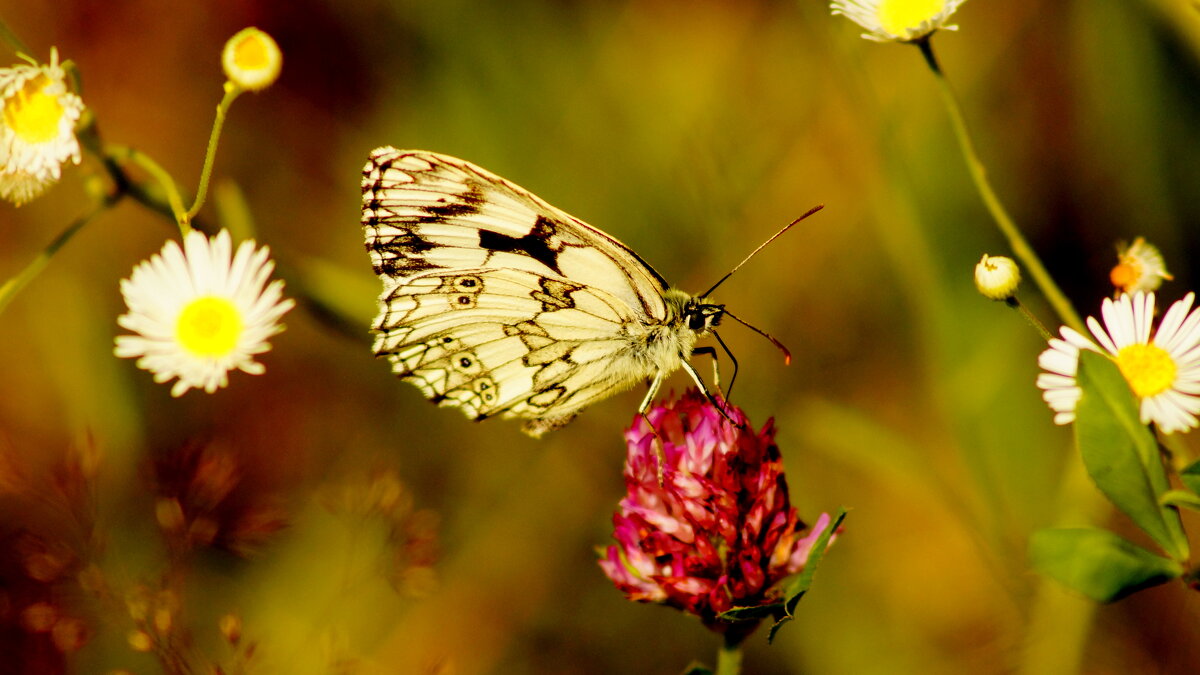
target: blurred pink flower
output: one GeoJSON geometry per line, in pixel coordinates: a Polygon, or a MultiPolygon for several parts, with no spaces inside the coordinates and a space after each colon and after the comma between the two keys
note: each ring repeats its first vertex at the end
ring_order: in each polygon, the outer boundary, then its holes
{"type": "Polygon", "coordinates": [[[613,517],[615,545],[609,546],[600,564],[607,575],[630,600],[665,604],[698,616],[709,628],[722,633],[731,625],[716,618],[733,607],[757,607],[781,601],[777,582],[802,570],[818,537],[829,526],[830,516],[822,514],[813,528],[808,530],[791,505],[772,420],[754,434],[741,410],[730,405],[726,410],[741,428],[727,420],[703,395],[691,390],[679,400],[652,408],[647,414],[654,429],[640,416],[626,433],[628,455],[625,470],[627,493],[613,517]],[[660,438],[665,461],[660,485],[656,446],[660,438]]]}

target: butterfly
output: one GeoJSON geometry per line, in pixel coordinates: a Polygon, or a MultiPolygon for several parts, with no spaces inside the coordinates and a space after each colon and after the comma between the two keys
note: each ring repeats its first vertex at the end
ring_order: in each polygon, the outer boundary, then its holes
{"type": "Polygon", "coordinates": [[[456,406],[475,421],[497,416],[524,419],[523,431],[536,437],[567,424],[585,407],[646,380],[650,383],[638,412],[645,413],[666,376],[682,367],[711,401],[711,396],[689,359],[695,352],[716,356],[713,347],[694,347],[698,339],[711,333],[727,313],[724,306],[676,289],[627,246],[520,187],[469,162],[431,152],[380,147],[372,152],[362,174],[362,218],[366,248],[383,288],[374,325],[374,354],[390,361],[394,372],[440,406],[456,406]]]}

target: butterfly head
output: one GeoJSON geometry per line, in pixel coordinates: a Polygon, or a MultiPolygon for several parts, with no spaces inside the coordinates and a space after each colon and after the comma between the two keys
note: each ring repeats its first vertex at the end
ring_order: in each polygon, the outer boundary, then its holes
{"type": "Polygon", "coordinates": [[[693,297],[685,303],[682,312],[682,318],[687,328],[700,335],[706,334],[713,328],[719,325],[721,320],[725,313],[725,305],[708,303],[705,298],[693,297]]]}

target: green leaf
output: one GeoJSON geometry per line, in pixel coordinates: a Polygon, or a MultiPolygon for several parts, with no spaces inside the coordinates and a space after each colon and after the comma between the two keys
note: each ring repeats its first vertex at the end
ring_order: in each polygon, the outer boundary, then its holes
{"type": "Polygon", "coordinates": [[[1181,565],[1173,560],[1159,556],[1107,531],[1096,529],[1047,529],[1034,532],[1030,544],[1030,557],[1033,568],[1098,602],[1112,602],[1140,590],[1164,583],[1181,575],[1184,571],[1181,565]]]}
{"type": "Polygon", "coordinates": [[[1160,501],[1163,505],[1178,508],[1187,508],[1196,511],[1200,511],[1200,495],[1186,490],[1171,490],[1160,496],[1160,501]]]}
{"type": "Polygon", "coordinates": [[[1196,461],[1186,467],[1180,474],[1180,479],[1186,487],[1194,493],[1200,493],[1200,461],[1196,461]]]}
{"type": "Polygon", "coordinates": [[[1101,491],[1169,554],[1178,561],[1188,558],[1188,545],[1177,511],[1160,504],[1159,497],[1170,489],[1154,436],[1140,421],[1136,399],[1115,363],[1103,354],[1081,349],[1078,373],[1082,396],[1076,408],[1075,435],[1086,469],[1101,491]]]}
{"type": "Polygon", "coordinates": [[[768,643],[772,642],[776,634],[782,625],[794,618],[794,611],[797,604],[811,586],[817,569],[827,550],[831,539],[845,519],[847,512],[844,507],[840,507],[832,518],[830,523],[814,543],[804,568],[801,573],[785,588],[784,600],[780,608],[782,615],[771,628],[768,635],[768,643]]]}
{"type": "Polygon", "coordinates": [[[784,602],[780,601],[771,604],[748,607],[735,607],[719,614],[718,618],[723,621],[734,622],[757,620],[770,616],[777,616],[783,614],[784,602]]]}

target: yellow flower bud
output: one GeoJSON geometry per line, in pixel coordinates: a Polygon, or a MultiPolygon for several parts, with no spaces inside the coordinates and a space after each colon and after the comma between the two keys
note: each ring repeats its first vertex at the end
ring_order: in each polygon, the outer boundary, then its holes
{"type": "Polygon", "coordinates": [[[1020,281],[1020,269],[1012,259],[1002,256],[991,256],[984,254],[981,260],[975,267],[975,284],[980,293],[993,300],[1007,300],[1014,296],[1020,281]]]}
{"type": "Polygon", "coordinates": [[[243,90],[254,91],[262,90],[271,84],[278,78],[282,64],[282,54],[277,44],[271,36],[257,28],[249,27],[238,32],[226,43],[222,56],[223,69],[230,82],[243,90]]]}

